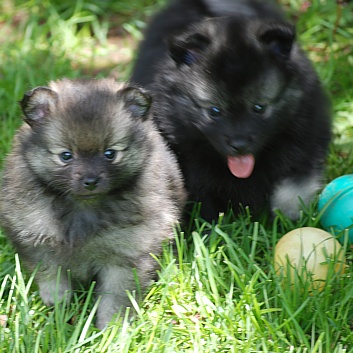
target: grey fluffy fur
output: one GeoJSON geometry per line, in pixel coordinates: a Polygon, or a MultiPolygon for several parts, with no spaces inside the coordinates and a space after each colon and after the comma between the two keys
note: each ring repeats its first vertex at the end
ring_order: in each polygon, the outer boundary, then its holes
{"type": "Polygon", "coordinates": [[[154,277],[157,264],[150,254],[161,254],[162,242],[173,238],[173,225],[178,221],[185,197],[181,177],[174,157],[167,148],[148,116],[150,99],[143,90],[118,84],[113,79],[91,80],[64,80],[49,83],[49,87],[39,87],[27,93],[21,103],[25,122],[15,136],[12,151],[8,157],[4,173],[1,197],[1,223],[28,268],[32,271],[40,264],[36,277],[42,299],[46,305],[53,305],[55,297],[62,299],[66,291],[69,298],[76,282],[87,283],[93,279],[97,280],[97,292],[102,296],[97,315],[97,328],[103,328],[111,319],[114,314],[130,305],[126,290],[135,291],[134,268],[137,272],[141,288],[145,289],[154,277]],[[57,289],[57,274],[61,267],[60,283],[57,289]]]}

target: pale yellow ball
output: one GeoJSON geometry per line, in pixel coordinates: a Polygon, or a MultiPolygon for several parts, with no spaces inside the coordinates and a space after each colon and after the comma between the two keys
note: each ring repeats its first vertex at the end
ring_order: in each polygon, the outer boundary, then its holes
{"type": "Polygon", "coordinates": [[[292,286],[301,286],[306,287],[310,291],[314,288],[320,291],[323,289],[328,279],[328,273],[343,273],[345,268],[345,260],[343,248],[339,242],[329,233],[320,229],[311,227],[303,227],[291,231],[286,234],[280,239],[275,248],[274,263],[276,273],[286,280],[286,282],[292,286]]]}

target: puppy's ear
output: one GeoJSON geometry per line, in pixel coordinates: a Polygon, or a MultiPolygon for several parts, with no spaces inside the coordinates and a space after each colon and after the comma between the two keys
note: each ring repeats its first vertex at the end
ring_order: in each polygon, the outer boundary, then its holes
{"type": "Polygon", "coordinates": [[[41,86],[34,89],[25,93],[24,96],[20,102],[20,105],[24,114],[24,121],[31,126],[35,126],[33,125],[44,122],[51,111],[51,107],[54,105],[57,98],[57,93],[46,87],[41,86]]]}
{"type": "Polygon", "coordinates": [[[168,42],[169,52],[172,59],[179,65],[184,64],[190,66],[199,61],[203,53],[210,44],[210,40],[205,36],[199,33],[195,33],[185,38],[187,39],[170,38],[168,42]]]}
{"type": "Polygon", "coordinates": [[[270,23],[260,29],[259,37],[261,42],[269,46],[270,51],[275,55],[284,59],[288,59],[290,55],[296,35],[295,32],[295,28],[293,25],[285,23],[270,23]]]}
{"type": "Polygon", "coordinates": [[[134,117],[139,118],[146,118],[148,114],[149,109],[152,102],[152,97],[148,93],[141,89],[135,87],[129,86],[118,92],[123,98],[127,109],[134,117]]]}

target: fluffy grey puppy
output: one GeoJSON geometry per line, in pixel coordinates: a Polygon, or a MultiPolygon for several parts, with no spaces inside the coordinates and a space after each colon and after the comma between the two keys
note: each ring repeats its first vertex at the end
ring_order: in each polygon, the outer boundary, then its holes
{"type": "Polygon", "coordinates": [[[25,94],[21,103],[25,122],[15,136],[12,151],[7,159],[4,173],[1,197],[1,224],[29,269],[33,270],[40,264],[36,277],[42,299],[48,305],[53,305],[55,298],[61,299],[67,290],[69,296],[76,283],[86,283],[93,279],[97,281],[97,291],[102,297],[98,310],[96,326],[101,329],[111,320],[113,315],[130,304],[126,290],[135,290],[134,268],[137,272],[141,289],[146,288],[154,276],[157,264],[150,254],[161,254],[162,242],[173,237],[173,225],[178,221],[185,198],[181,176],[173,154],[168,150],[148,115],[150,97],[140,89],[118,84],[112,79],[90,80],[63,80],[49,83],[49,87],[38,87],[25,94]],[[57,287],[57,275],[61,267],[60,281],[57,287]]]}

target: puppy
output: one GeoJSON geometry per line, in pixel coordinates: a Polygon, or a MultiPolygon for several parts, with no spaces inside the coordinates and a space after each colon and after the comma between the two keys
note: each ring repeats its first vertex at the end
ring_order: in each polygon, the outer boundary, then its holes
{"type": "Polygon", "coordinates": [[[140,44],[132,74],[132,81],[137,82],[144,86],[150,85],[153,82],[156,75],[160,70],[160,63],[165,60],[165,56],[169,55],[168,39],[185,31],[191,25],[200,22],[202,19],[212,17],[220,17],[232,15],[244,16],[248,18],[258,18],[280,21],[284,19],[284,15],[280,9],[274,5],[273,0],[174,0],[170,0],[164,8],[152,18],[146,29],[144,39],[140,44]]]}
{"type": "Polygon", "coordinates": [[[280,11],[263,2],[197,0],[185,1],[179,0],[166,7],[152,22],[140,49],[132,77],[133,81],[144,84],[153,92],[154,100],[152,109],[156,123],[178,158],[184,177],[190,201],[202,202],[201,217],[210,221],[218,218],[219,213],[227,211],[230,202],[236,212],[247,205],[254,215],[279,209],[291,219],[299,218],[301,205],[310,203],[321,186],[325,160],[331,135],[330,105],[312,65],[295,41],[295,27],[283,20],[280,11]]]}
{"type": "Polygon", "coordinates": [[[178,221],[185,197],[181,175],[173,154],[168,150],[148,114],[151,99],[143,90],[125,85],[119,85],[113,79],[90,80],[63,80],[50,83],[49,87],[38,87],[25,94],[21,103],[25,123],[15,135],[12,152],[8,156],[4,172],[0,203],[1,221],[3,227],[29,269],[33,270],[40,264],[36,277],[44,304],[53,305],[55,298],[62,299],[66,291],[70,295],[76,283],[86,283],[94,278],[97,282],[97,291],[102,297],[97,314],[97,327],[101,329],[111,320],[113,315],[131,304],[125,290],[135,291],[133,268],[137,271],[140,287],[144,290],[154,276],[157,264],[150,254],[160,255],[162,248],[162,242],[173,238],[173,225],[178,221]],[[60,268],[62,273],[57,284],[57,275],[60,268]]]}

